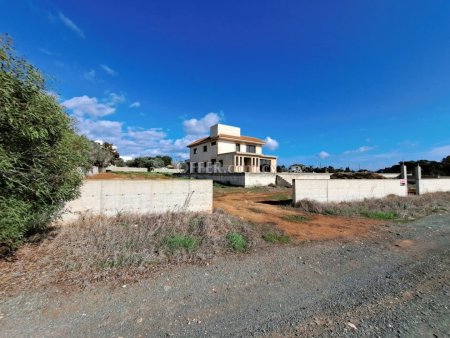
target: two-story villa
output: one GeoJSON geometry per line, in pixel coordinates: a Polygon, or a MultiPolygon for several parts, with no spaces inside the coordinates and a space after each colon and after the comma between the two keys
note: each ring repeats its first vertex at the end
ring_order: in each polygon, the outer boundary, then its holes
{"type": "Polygon", "coordinates": [[[269,172],[276,173],[277,157],[262,154],[262,147],[266,142],[257,138],[245,136],[241,136],[240,128],[221,124],[216,124],[210,128],[210,136],[198,140],[188,145],[190,152],[189,169],[191,173],[236,172],[250,172],[254,173],[265,172],[269,172]]]}

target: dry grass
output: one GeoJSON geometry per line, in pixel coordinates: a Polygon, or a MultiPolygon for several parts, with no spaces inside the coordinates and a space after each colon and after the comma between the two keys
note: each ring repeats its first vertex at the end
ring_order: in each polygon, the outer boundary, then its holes
{"type": "Polygon", "coordinates": [[[18,251],[11,261],[0,261],[0,271],[5,272],[0,275],[0,293],[8,293],[15,290],[39,286],[60,285],[68,286],[70,285],[83,286],[90,283],[103,280],[119,281],[123,283],[136,280],[141,276],[171,264],[202,262],[234,250],[229,244],[229,235],[242,236],[246,242],[245,249],[253,248],[266,242],[261,238],[266,229],[243,221],[219,211],[211,214],[189,213],[170,213],[162,215],[120,215],[116,217],[91,216],[82,218],[74,223],[56,228],[50,237],[38,244],[28,244],[18,251]]]}
{"type": "Polygon", "coordinates": [[[295,205],[302,210],[308,212],[313,213],[333,215],[354,216],[360,216],[378,219],[395,219],[406,220],[418,218],[437,212],[446,212],[450,211],[450,192],[426,194],[418,196],[409,196],[405,197],[391,196],[381,199],[367,199],[363,201],[353,202],[329,203],[323,203],[307,200],[300,201],[295,205]]]}

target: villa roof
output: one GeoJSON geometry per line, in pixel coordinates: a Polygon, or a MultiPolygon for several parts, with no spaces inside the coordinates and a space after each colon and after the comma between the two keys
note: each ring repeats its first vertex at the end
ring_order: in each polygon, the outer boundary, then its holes
{"type": "Polygon", "coordinates": [[[266,142],[260,139],[252,137],[244,136],[239,136],[223,134],[219,134],[218,136],[213,137],[209,136],[209,137],[202,138],[193,142],[186,147],[192,147],[204,143],[217,140],[241,141],[243,142],[262,145],[266,143],[266,142]]]}

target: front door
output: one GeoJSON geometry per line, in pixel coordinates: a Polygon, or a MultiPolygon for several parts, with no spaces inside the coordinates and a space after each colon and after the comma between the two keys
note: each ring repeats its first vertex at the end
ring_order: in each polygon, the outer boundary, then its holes
{"type": "Polygon", "coordinates": [[[252,163],[251,158],[247,157],[245,157],[244,160],[244,171],[247,172],[251,172],[252,167],[252,163]]]}

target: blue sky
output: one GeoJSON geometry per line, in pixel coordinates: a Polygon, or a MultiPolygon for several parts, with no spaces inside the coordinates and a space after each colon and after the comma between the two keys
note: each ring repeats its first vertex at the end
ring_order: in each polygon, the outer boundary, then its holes
{"type": "Polygon", "coordinates": [[[270,140],[264,152],[278,155],[282,164],[301,163],[376,169],[403,160],[424,158],[439,160],[450,153],[450,1],[380,0],[274,1],[182,1],[116,1],[102,0],[90,1],[0,0],[0,31],[13,36],[17,51],[51,77],[50,88],[78,123],[79,131],[92,138],[114,142],[123,156],[170,154],[179,159],[187,157],[186,144],[208,132],[209,125],[218,122],[240,126],[243,134],[270,140]]]}

